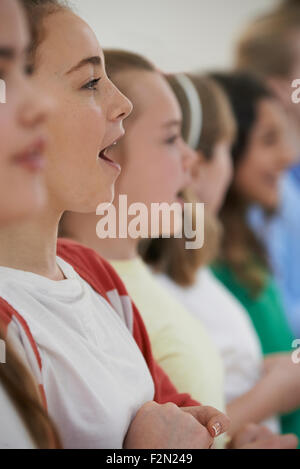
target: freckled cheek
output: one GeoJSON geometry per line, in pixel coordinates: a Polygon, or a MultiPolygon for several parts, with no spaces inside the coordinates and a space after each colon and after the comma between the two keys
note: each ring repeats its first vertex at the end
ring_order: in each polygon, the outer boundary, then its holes
{"type": "Polygon", "coordinates": [[[92,109],[91,110],[87,109],[84,113],[83,111],[80,116],[80,124],[78,127],[78,131],[85,144],[92,146],[96,146],[98,148],[102,147],[106,129],[106,125],[105,120],[103,115],[100,111],[92,109]]]}
{"type": "Polygon", "coordinates": [[[181,189],[185,180],[185,175],[180,166],[173,161],[172,164],[168,164],[164,169],[162,180],[161,190],[164,194],[163,199],[167,202],[173,202],[173,198],[176,193],[181,189]]]}
{"type": "Polygon", "coordinates": [[[182,164],[182,160],[175,154],[170,154],[160,159],[161,165],[161,170],[164,175],[166,178],[166,182],[169,181],[175,181],[182,177],[184,173],[183,165],[182,164]]]}
{"type": "Polygon", "coordinates": [[[95,158],[96,157],[101,148],[105,132],[105,124],[102,113],[92,108],[80,106],[82,107],[74,109],[72,112],[69,108],[68,112],[61,116],[54,125],[57,127],[58,124],[61,128],[57,130],[61,135],[62,139],[62,144],[77,152],[83,153],[87,155],[91,152],[95,158]]]}

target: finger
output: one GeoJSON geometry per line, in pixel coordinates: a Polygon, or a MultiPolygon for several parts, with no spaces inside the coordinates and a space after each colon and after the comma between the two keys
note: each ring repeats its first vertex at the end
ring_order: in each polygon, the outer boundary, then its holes
{"type": "Polygon", "coordinates": [[[268,428],[262,425],[257,425],[257,428],[255,438],[256,440],[265,439],[269,438],[270,437],[274,436],[274,433],[268,428]]]}
{"type": "Polygon", "coordinates": [[[202,427],[201,436],[202,437],[198,440],[201,441],[201,448],[211,449],[212,448],[214,443],[214,439],[208,431],[203,425],[202,427]]]}
{"type": "Polygon", "coordinates": [[[205,426],[213,438],[214,438],[222,434],[228,430],[230,423],[230,419],[223,413],[212,407],[208,406],[199,406],[197,407],[182,408],[182,410],[190,413],[204,426],[205,426]]]}
{"type": "Polygon", "coordinates": [[[273,448],[276,449],[296,449],[298,445],[298,439],[295,435],[291,434],[286,434],[288,435],[276,435],[276,436],[272,438],[275,439],[273,448]]]}
{"type": "Polygon", "coordinates": [[[256,441],[268,439],[270,437],[274,436],[273,432],[266,427],[258,424],[251,423],[246,425],[240,430],[238,432],[235,436],[232,442],[235,448],[240,448],[247,444],[249,444],[256,441]]]}
{"type": "Polygon", "coordinates": [[[266,439],[259,440],[244,446],[240,449],[296,449],[298,445],[298,439],[295,435],[290,434],[286,435],[275,435],[266,439]]]}
{"type": "Polygon", "coordinates": [[[255,441],[257,435],[258,429],[258,425],[253,423],[252,423],[245,425],[242,429],[237,432],[232,441],[230,445],[230,446],[234,446],[236,448],[240,448],[247,444],[249,444],[255,441]]]}

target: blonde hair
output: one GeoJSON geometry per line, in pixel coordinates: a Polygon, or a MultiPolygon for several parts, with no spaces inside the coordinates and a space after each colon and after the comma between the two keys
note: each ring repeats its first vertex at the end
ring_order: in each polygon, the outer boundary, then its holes
{"type": "Polygon", "coordinates": [[[105,60],[105,64],[107,73],[109,77],[113,76],[117,73],[119,73],[133,69],[135,70],[152,71],[156,71],[155,66],[148,60],[142,56],[136,53],[131,52],[120,49],[104,49],[105,60]]]}
{"type": "MultiPolygon", "coordinates": [[[[219,249],[222,231],[221,226],[216,217],[205,211],[204,230],[205,245],[199,250],[185,250],[186,238],[155,239],[140,243],[140,252],[144,260],[158,271],[165,273],[175,282],[183,286],[188,286],[194,283],[199,267],[210,264],[217,256],[219,249]]],[[[202,127],[196,151],[201,151],[208,161],[213,157],[213,148],[220,141],[224,139],[233,141],[236,130],[236,125],[229,102],[225,94],[217,83],[209,77],[201,75],[188,75],[197,91],[202,109],[202,127]]],[[[175,76],[167,76],[168,80],[181,106],[183,115],[183,137],[185,138],[189,131],[191,115],[189,111],[188,101],[175,76]]],[[[183,195],[186,202],[195,202],[197,198],[187,190],[183,195]]],[[[195,226],[195,220],[193,220],[193,229],[203,228],[195,226]]]]}
{"type": "Polygon", "coordinates": [[[293,70],[293,66],[298,54],[294,47],[293,37],[296,32],[300,32],[300,5],[294,2],[285,3],[271,13],[258,18],[249,25],[241,36],[236,47],[236,68],[247,70],[262,77],[289,77],[293,70]]]}
{"type": "Polygon", "coordinates": [[[213,78],[203,75],[189,75],[190,78],[197,90],[203,109],[204,109],[202,123],[201,135],[198,143],[197,150],[202,152],[205,158],[209,160],[212,157],[214,146],[222,140],[233,142],[236,132],[236,125],[231,106],[227,97],[220,86],[216,82],[213,78]]]}
{"type": "MultiPolygon", "coordinates": [[[[176,238],[172,237],[168,239],[161,238],[141,241],[139,247],[139,252],[143,260],[158,272],[162,272],[166,274],[176,283],[185,287],[195,284],[197,272],[200,266],[209,265],[217,256],[219,249],[221,235],[222,231],[221,226],[215,218],[205,212],[204,223],[204,235],[205,243],[203,248],[195,250],[189,250],[185,249],[186,237],[176,238]]],[[[191,202],[194,200],[189,198],[184,193],[185,202],[191,202]]],[[[197,229],[194,218],[193,219],[193,229],[197,229]]]]}
{"type": "Polygon", "coordinates": [[[38,47],[45,37],[44,21],[48,16],[61,11],[71,11],[67,0],[21,0],[21,4],[22,4],[26,14],[30,30],[31,35],[30,56],[32,62],[32,66],[34,69],[34,63],[36,59],[36,54],[38,47]]]}
{"type": "MultiPolygon", "coordinates": [[[[41,397],[38,391],[37,385],[28,370],[22,362],[13,347],[10,341],[6,340],[6,363],[0,366],[0,385],[2,385],[8,394],[34,442],[39,449],[58,449],[62,448],[58,433],[53,423],[42,405],[41,397]]],[[[0,321],[0,339],[5,339],[6,337],[4,324],[0,321]]]]}

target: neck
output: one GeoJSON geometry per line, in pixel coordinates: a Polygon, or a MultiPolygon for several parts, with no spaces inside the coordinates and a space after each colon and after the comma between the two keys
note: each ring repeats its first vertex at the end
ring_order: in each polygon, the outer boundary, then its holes
{"type": "Polygon", "coordinates": [[[30,272],[47,277],[54,280],[61,280],[62,274],[56,263],[56,256],[57,234],[58,225],[61,214],[47,209],[47,211],[28,222],[19,223],[9,227],[1,228],[0,233],[0,265],[6,267],[30,272]]]}
{"type": "Polygon", "coordinates": [[[96,230],[96,226],[99,219],[94,213],[90,214],[82,214],[69,212],[64,215],[63,231],[65,236],[85,245],[89,247],[106,259],[111,260],[128,260],[137,257],[138,253],[138,239],[132,239],[128,237],[125,239],[118,238],[114,239],[109,238],[105,239],[100,239],[97,235],[96,230]]]}

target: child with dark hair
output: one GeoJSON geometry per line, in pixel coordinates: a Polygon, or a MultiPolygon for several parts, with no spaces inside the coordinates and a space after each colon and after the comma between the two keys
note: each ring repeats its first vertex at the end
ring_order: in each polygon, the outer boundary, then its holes
{"type": "MultiPolygon", "coordinates": [[[[234,177],[220,214],[224,229],[223,243],[220,257],[213,270],[215,274],[246,308],[259,336],[264,354],[273,354],[286,351],[286,355],[270,356],[266,362],[266,370],[281,374],[281,382],[283,387],[287,381],[283,375],[300,377],[300,369],[291,359],[293,336],[286,319],[280,295],[269,269],[264,248],[248,224],[247,217],[249,206],[254,203],[259,204],[266,213],[273,213],[278,207],[280,182],[283,172],[291,164],[292,152],[287,136],[287,126],[284,112],[273,94],[255,77],[245,73],[237,73],[227,74],[217,73],[212,76],[222,87],[230,100],[237,124],[237,135],[231,152],[234,166],[234,177]]],[[[300,435],[300,410],[282,418],[282,427],[284,432],[293,430],[300,435]]],[[[283,403],[282,415],[293,409],[283,403]]]]}
{"type": "Polygon", "coordinates": [[[300,337],[300,295],[299,270],[300,248],[299,240],[300,236],[300,212],[299,208],[300,190],[300,105],[294,102],[292,96],[295,90],[292,86],[295,79],[299,79],[300,69],[299,51],[300,37],[300,2],[296,0],[287,0],[280,3],[278,7],[251,22],[245,29],[239,38],[236,48],[236,69],[241,70],[246,70],[260,77],[273,91],[284,111],[288,120],[289,137],[294,149],[294,157],[282,179],[279,190],[279,196],[276,213],[266,218],[264,211],[256,204],[249,210],[248,222],[264,245],[275,280],[281,294],[285,313],[293,332],[296,337],[300,337]]]}

